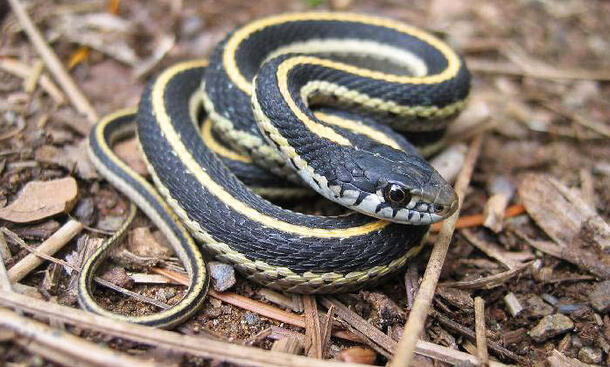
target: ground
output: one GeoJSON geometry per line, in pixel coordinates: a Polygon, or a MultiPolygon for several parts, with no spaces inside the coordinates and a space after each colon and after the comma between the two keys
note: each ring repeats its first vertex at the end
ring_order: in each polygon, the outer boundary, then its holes
{"type": "MultiPolygon", "coordinates": [[[[483,144],[465,197],[461,217],[476,215],[510,206],[515,212],[494,231],[476,220],[468,229],[462,221],[453,238],[423,335],[424,340],[476,355],[473,297],[482,297],[490,357],[507,364],[544,365],[562,357],[609,366],[610,341],[609,284],[610,150],[610,2],[573,0],[555,1],[529,0],[459,2],[446,0],[420,1],[307,0],[262,2],[167,0],[154,2],[122,1],[53,1],[33,0],[22,2],[47,41],[99,116],[136,104],[146,81],[165,67],[181,60],[208,57],[217,43],[236,26],[268,14],[307,10],[346,10],[391,17],[424,28],[445,40],[463,55],[474,77],[468,106],[448,133],[451,143],[471,145],[472,137],[483,136],[483,144]]],[[[53,258],[68,262],[45,262],[22,280],[24,293],[77,308],[72,267],[78,266],[80,254],[98,238],[104,238],[122,222],[130,205],[120,193],[95,173],[86,157],[83,144],[91,123],[60,90],[63,84],[49,79],[47,68],[7,3],[0,1],[0,218],[8,246],[0,252],[8,270],[31,252],[20,240],[36,247],[74,217],[86,227],[53,258]],[[26,184],[33,181],[49,181],[70,176],[76,178],[78,196],[66,201],[69,213],[14,223],[1,211],[18,200],[26,184]]],[[[210,296],[201,311],[177,332],[269,349],[279,329],[305,334],[303,329],[264,315],[258,303],[240,307],[210,296]]],[[[162,246],[165,240],[140,213],[124,249],[113,254],[107,280],[169,305],[179,299],[184,286],[134,283],[124,272],[147,273],[154,266],[172,269],[179,267],[162,246]],[[140,244],[161,244],[152,250],[140,244]]],[[[411,294],[423,273],[436,236],[431,235],[429,245],[409,268],[377,289],[340,296],[339,300],[382,332],[398,341],[412,305],[411,294]]],[[[219,365],[220,361],[210,361],[103,335],[77,326],[67,328],[74,335],[132,354],[184,366],[219,365]]],[[[57,365],[16,338],[3,336],[0,322],[0,363],[8,366],[57,365]]],[[[156,307],[98,286],[96,294],[101,304],[118,312],[136,315],[155,311],[156,307]]],[[[239,277],[231,292],[285,309],[292,305],[299,312],[299,302],[289,296],[277,305],[260,287],[239,277]]],[[[329,358],[360,353],[349,347],[367,345],[333,337],[324,356],[329,358]]],[[[365,361],[382,365],[387,361],[382,347],[365,361]]],[[[131,161],[138,152],[127,142],[122,156],[131,161]]],[[[289,204],[313,212],[324,210],[324,205],[289,204]]],[[[443,363],[423,358],[418,363],[435,366],[443,363]]],[[[64,187],[52,197],[69,196],[64,187]]]]}

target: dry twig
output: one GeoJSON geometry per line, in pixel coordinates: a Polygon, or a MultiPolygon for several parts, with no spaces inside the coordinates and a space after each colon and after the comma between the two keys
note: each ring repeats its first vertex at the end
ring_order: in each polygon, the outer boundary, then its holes
{"type": "MultiPolygon", "coordinates": [[[[326,307],[336,306],[335,313],[349,325],[357,335],[367,342],[368,345],[384,356],[389,357],[396,351],[399,346],[394,340],[373,326],[357,314],[351,311],[344,305],[333,297],[320,297],[320,302],[326,307]]],[[[441,346],[436,344],[419,340],[415,349],[416,353],[444,362],[464,366],[476,366],[479,364],[478,360],[475,356],[446,347],[441,346]]]]}
{"type": "Polygon", "coordinates": [[[529,263],[523,264],[509,270],[496,274],[472,280],[459,281],[451,282],[443,282],[438,286],[459,288],[466,289],[489,289],[497,287],[501,285],[511,278],[517,275],[530,266],[531,262],[529,263]]]}
{"type": "Polygon", "coordinates": [[[32,313],[42,317],[48,317],[55,320],[100,332],[120,338],[154,346],[160,346],[178,352],[188,353],[195,356],[251,366],[258,366],[281,367],[285,366],[304,367],[363,367],[366,365],[346,364],[338,362],[319,360],[282,353],[263,350],[257,348],[227,343],[210,339],[206,339],[184,335],[174,332],[137,325],[110,319],[75,309],[21,295],[11,292],[0,290],[0,304],[32,313]]]}
{"type": "Polygon", "coordinates": [[[481,59],[471,58],[467,58],[468,69],[476,73],[499,74],[535,78],[539,79],[562,80],[579,80],[577,79],[587,80],[610,81],[610,73],[604,70],[600,71],[594,71],[582,69],[555,69],[551,68],[537,69],[524,69],[512,63],[506,62],[495,62],[481,59]]]}
{"type": "Polygon", "coordinates": [[[475,297],[474,301],[475,321],[475,327],[477,350],[478,357],[482,366],[487,366],[488,364],[487,340],[486,335],[486,331],[484,309],[484,300],[480,297],[475,297]]]}
{"type": "Polygon", "coordinates": [[[9,269],[8,274],[12,282],[17,282],[22,279],[34,269],[43,263],[43,258],[38,254],[50,256],[57,252],[79,233],[80,233],[83,228],[82,223],[72,219],[67,222],[50,237],[36,248],[36,253],[29,254],[9,269]]]}
{"type": "Polygon", "coordinates": [[[456,212],[443,223],[426,269],[423,280],[417,295],[395,355],[389,366],[393,367],[408,367],[411,363],[415,352],[416,346],[422,332],[440,274],[459,214],[461,205],[471,178],[482,144],[483,135],[479,134],[475,137],[470,145],[463,167],[456,181],[455,187],[460,203],[456,212]]]}
{"type": "MultiPolygon", "coordinates": [[[[0,61],[0,69],[24,79],[29,78],[33,74],[33,70],[27,65],[13,59],[3,58],[0,61]]],[[[43,74],[36,80],[40,85],[57,104],[61,105],[65,103],[65,99],[63,93],[59,89],[47,75],[43,74]]]]}
{"type": "Polygon", "coordinates": [[[31,350],[42,354],[46,358],[58,362],[65,362],[67,357],[74,361],[78,361],[78,365],[96,366],[105,367],[103,366],[147,367],[160,366],[160,364],[142,360],[120,352],[102,347],[61,330],[55,329],[36,321],[26,318],[6,309],[0,309],[0,326],[5,329],[9,329],[35,343],[35,344],[22,343],[27,347],[31,344],[31,350]]]}
{"type": "Polygon", "coordinates": [[[76,109],[81,113],[85,115],[90,123],[94,124],[99,118],[92,106],[80,90],[66,70],[57,56],[47,43],[39,31],[30,18],[20,0],[8,0],[9,3],[21,25],[27,34],[39,54],[44,61],[48,69],[58,82],[76,109]]]}

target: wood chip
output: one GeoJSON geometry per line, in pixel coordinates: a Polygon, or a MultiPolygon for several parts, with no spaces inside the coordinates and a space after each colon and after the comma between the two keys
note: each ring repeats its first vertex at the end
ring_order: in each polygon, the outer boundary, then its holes
{"type": "Polygon", "coordinates": [[[364,347],[352,347],[342,351],[338,354],[336,358],[337,360],[351,363],[372,364],[375,362],[377,355],[372,349],[364,347]]]}
{"type": "Polygon", "coordinates": [[[14,202],[0,210],[0,218],[9,221],[17,223],[26,223],[35,221],[62,213],[69,212],[75,204],[78,193],[78,187],[75,179],[71,177],[67,177],[61,179],[49,181],[33,181],[26,184],[24,188],[14,202]]]}
{"type": "Polygon", "coordinates": [[[313,358],[322,359],[322,337],[320,319],[317,308],[317,304],[316,297],[311,295],[303,295],[303,302],[305,313],[306,332],[307,340],[306,347],[308,356],[313,358]]]}
{"type": "Polygon", "coordinates": [[[555,179],[547,175],[533,174],[528,174],[523,177],[519,186],[519,194],[528,213],[534,220],[557,245],[554,251],[550,252],[551,255],[557,256],[578,266],[582,269],[606,279],[610,278],[610,226],[587,204],[578,191],[570,189],[555,179]]]}
{"type": "Polygon", "coordinates": [[[289,336],[282,339],[275,341],[272,346],[271,350],[274,351],[286,353],[293,354],[297,355],[301,353],[303,349],[303,345],[299,339],[293,336],[289,336]]]}
{"type": "Polygon", "coordinates": [[[517,316],[524,309],[517,297],[516,297],[514,293],[510,292],[504,297],[504,301],[509,311],[513,317],[517,316]]]}

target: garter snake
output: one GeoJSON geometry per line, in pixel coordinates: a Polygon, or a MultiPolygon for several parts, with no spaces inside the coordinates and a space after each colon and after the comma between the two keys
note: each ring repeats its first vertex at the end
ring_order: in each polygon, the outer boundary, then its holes
{"type": "Polygon", "coordinates": [[[233,265],[244,276],[268,287],[296,293],[330,293],[353,289],[376,282],[399,269],[420,250],[428,225],[451,215],[457,207],[456,193],[404,138],[378,122],[385,122],[402,131],[414,142],[424,145],[441,135],[449,120],[463,108],[469,92],[469,74],[461,58],[443,42],[421,30],[387,19],[348,13],[300,13],[263,18],[237,29],[218,45],[210,61],[188,61],[171,66],[153,80],[142,95],[137,114],[132,110],[121,111],[101,119],[89,136],[90,157],[103,176],[135,202],[164,233],[188,272],[192,283],[180,303],[155,315],[137,317],[116,315],[98,305],[91,296],[93,274],[109,249],[126,229],[127,223],[89,259],[81,271],[79,299],[81,306],[94,312],[143,324],[168,327],[183,321],[202,304],[209,282],[198,242],[211,256],[233,265]],[[196,110],[202,101],[217,134],[241,157],[297,182],[303,182],[325,197],[356,211],[335,217],[307,215],[283,209],[255,194],[228,169],[219,150],[200,138],[196,110]],[[155,187],[129,170],[111,151],[112,142],[134,131],[133,119],[137,119],[137,137],[155,187]]]}

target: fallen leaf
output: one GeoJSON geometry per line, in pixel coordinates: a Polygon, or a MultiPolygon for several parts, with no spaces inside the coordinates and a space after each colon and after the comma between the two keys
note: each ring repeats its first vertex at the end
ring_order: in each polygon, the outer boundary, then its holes
{"type": "Polygon", "coordinates": [[[64,178],[50,181],[34,181],[26,184],[16,200],[12,203],[0,210],[0,218],[9,221],[17,223],[26,223],[35,221],[58,214],[68,212],[72,209],[76,201],[78,193],[78,187],[75,179],[71,177],[64,178]]]}

